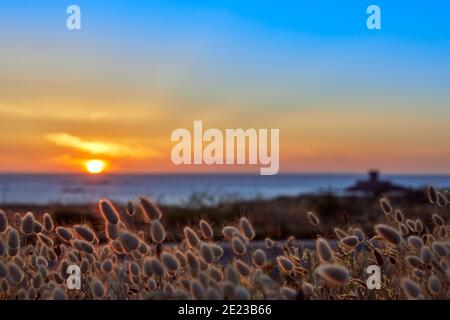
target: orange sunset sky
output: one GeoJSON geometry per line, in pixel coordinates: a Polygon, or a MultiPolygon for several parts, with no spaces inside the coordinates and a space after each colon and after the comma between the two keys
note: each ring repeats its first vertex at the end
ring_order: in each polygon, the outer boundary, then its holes
{"type": "MultiPolygon", "coordinates": [[[[245,167],[212,167],[174,166],[170,159],[172,130],[179,128],[192,129],[194,120],[202,120],[205,128],[280,128],[280,172],[362,172],[376,167],[386,172],[431,173],[450,173],[450,157],[450,44],[447,30],[438,23],[431,25],[439,16],[439,11],[428,11],[421,32],[403,27],[406,21],[387,15],[384,29],[372,34],[364,26],[364,8],[360,18],[354,7],[301,8],[298,19],[282,19],[290,10],[245,10],[245,5],[203,4],[187,6],[176,1],[170,7],[159,0],[146,5],[134,2],[126,8],[121,1],[103,8],[99,1],[79,1],[83,11],[82,30],[70,31],[65,28],[65,8],[54,1],[43,7],[32,1],[20,8],[7,0],[0,8],[0,128],[0,172],[70,173],[85,172],[85,161],[98,158],[107,162],[106,171],[114,173],[157,172],[253,171],[258,169],[245,167]],[[324,13],[347,9],[350,19],[344,22],[324,13]]],[[[413,14],[420,15],[420,9],[412,6],[413,14]]],[[[394,13],[402,14],[402,8],[393,7],[394,13]]]]}

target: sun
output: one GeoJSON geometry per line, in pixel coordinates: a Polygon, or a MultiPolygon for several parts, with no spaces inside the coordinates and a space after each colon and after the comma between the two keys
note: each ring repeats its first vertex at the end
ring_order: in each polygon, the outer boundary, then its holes
{"type": "Polygon", "coordinates": [[[92,160],[89,160],[85,162],[85,167],[87,171],[88,172],[92,174],[99,174],[103,172],[106,166],[106,162],[102,160],[96,159],[92,160]]]}

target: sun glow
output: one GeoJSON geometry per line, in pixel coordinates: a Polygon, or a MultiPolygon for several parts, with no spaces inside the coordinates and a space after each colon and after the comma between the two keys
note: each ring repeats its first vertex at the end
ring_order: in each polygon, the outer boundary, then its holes
{"type": "Polygon", "coordinates": [[[94,159],[96,160],[89,160],[85,162],[85,167],[87,171],[88,172],[92,174],[99,174],[103,172],[106,166],[106,162],[102,160],[94,159]]]}

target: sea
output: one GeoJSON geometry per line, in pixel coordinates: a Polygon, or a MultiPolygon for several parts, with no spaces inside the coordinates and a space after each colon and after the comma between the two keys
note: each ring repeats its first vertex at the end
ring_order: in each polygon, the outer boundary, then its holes
{"type": "MultiPolygon", "coordinates": [[[[368,178],[363,174],[280,174],[272,176],[265,176],[246,174],[145,174],[121,175],[84,175],[62,174],[0,174],[0,204],[34,204],[38,205],[57,204],[92,204],[103,198],[107,198],[117,202],[125,203],[129,200],[135,200],[142,195],[150,197],[162,204],[169,205],[213,205],[220,202],[241,200],[262,199],[268,199],[283,196],[293,196],[307,194],[333,193],[337,195],[345,193],[345,189],[359,180],[368,178]]],[[[381,180],[388,180],[396,184],[412,188],[421,188],[431,184],[440,188],[450,188],[450,175],[405,175],[387,174],[381,176],[381,180]]]]}

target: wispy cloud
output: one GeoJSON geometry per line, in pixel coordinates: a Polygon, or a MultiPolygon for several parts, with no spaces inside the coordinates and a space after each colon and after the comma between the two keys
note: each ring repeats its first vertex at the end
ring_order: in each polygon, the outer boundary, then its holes
{"type": "Polygon", "coordinates": [[[93,155],[103,155],[113,157],[121,157],[142,158],[159,157],[161,153],[156,150],[138,145],[134,145],[96,140],[85,140],[79,137],[66,133],[52,133],[45,136],[46,139],[59,146],[71,148],[90,153],[93,155]]]}

